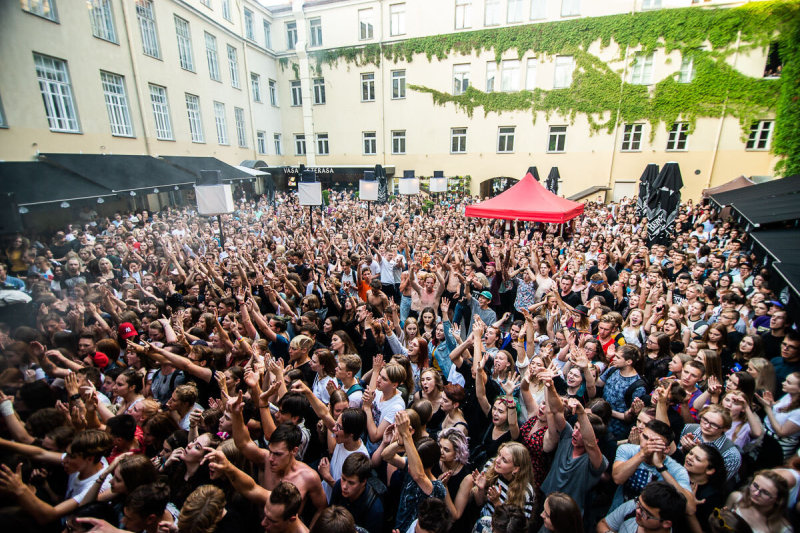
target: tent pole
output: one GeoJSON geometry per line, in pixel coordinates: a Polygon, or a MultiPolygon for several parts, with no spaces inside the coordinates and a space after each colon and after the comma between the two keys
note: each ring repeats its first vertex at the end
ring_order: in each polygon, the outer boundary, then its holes
{"type": "Polygon", "coordinates": [[[218,217],[219,226],[220,230],[220,244],[223,251],[224,251],[225,244],[224,240],[223,221],[222,214],[219,214],[218,217]]]}

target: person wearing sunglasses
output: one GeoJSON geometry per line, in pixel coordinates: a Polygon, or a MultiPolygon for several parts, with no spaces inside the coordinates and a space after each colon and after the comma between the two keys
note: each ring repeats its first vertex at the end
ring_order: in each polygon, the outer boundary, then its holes
{"type": "Polygon", "coordinates": [[[788,483],[781,475],[773,470],[761,470],[756,473],[749,485],[745,486],[742,490],[731,493],[726,502],[726,507],[740,516],[750,525],[754,533],[787,533],[794,531],[784,517],[789,491],[788,483]]]}
{"type": "Polygon", "coordinates": [[[618,533],[644,531],[651,533],[666,533],[672,531],[688,531],[686,524],[687,505],[685,497],[669,483],[662,481],[653,481],[647,485],[639,496],[618,506],[597,525],[597,532],[613,531],[618,533]]]}

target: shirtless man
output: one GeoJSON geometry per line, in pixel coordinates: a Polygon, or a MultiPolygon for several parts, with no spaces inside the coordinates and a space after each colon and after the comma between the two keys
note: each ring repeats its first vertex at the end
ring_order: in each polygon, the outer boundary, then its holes
{"type": "Polygon", "coordinates": [[[372,305],[382,314],[384,313],[389,304],[389,298],[382,290],[382,285],[378,279],[374,278],[370,281],[370,290],[367,291],[367,303],[372,305]]]}

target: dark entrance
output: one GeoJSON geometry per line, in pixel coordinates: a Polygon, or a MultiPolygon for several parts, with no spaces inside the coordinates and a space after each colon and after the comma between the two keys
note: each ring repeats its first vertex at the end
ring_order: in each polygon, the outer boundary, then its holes
{"type": "Polygon", "coordinates": [[[481,198],[493,197],[507,190],[517,183],[520,179],[509,177],[495,177],[482,182],[480,185],[480,194],[481,198]]]}

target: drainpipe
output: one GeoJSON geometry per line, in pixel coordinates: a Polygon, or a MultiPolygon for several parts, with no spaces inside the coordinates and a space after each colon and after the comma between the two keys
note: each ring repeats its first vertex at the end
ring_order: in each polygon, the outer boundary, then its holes
{"type": "Polygon", "coordinates": [[[293,0],[292,9],[296,19],[298,40],[296,48],[299,64],[299,77],[301,85],[303,128],[306,144],[306,165],[311,167],[316,166],[316,153],[315,134],[313,117],[310,66],[308,55],[306,48],[308,43],[306,21],[303,9],[303,0],[293,0]]]}
{"type": "Polygon", "coordinates": [[[614,135],[609,166],[607,186],[612,190],[612,199],[613,197],[613,190],[612,186],[613,178],[613,170],[617,149],[619,130],[619,120],[621,109],[625,80],[627,76],[630,52],[630,47],[626,45],[621,85],[620,86],[620,95],[618,103],[618,106],[615,117],[614,135]]]}
{"type": "MultiPolygon", "coordinates": [[[[244,27],[243,11],[237,0],[236,6],[240,21],[240,28],[242,28],[242,34],[240,42],[242,46],[242,61],[244,69],[244,73],[242,82],[246,85],[244,91],[246,95],[247,107],[248,114],[250,118],[251,132],[251,137],[253,145],[251,152],[253,160],[257,160],[258,158],[256,126],[254,116],[254,101],[251,93],[252,89],[250,77],[250,72],[247,60],[247,50],[248,42],[244,34],[244,27]]],[[[268,86],[267,91],[262,94],[262,98],[268,94],[268,86]]],[[[234,127],[236,127],[235,120],[235,109],[234,112],[234,127]]],[[[225,53],[227,54],[227,48],[225,53]]]]}
{"type": "MultiPolygon", "coordinates": [[[[710,163],[708,179],[706,181],[705,188],[709,188],[711,185],[718,152],[721,140],[721,136],[725,119],[729,97],[728,96],[730,88],[728,87],[725,100],[723,104],[722,111],[717,130],[714,147],[710,163]]],[[[741,40],[741,30],[739,30],[737,34],[736,49],[734,53],[732,68],[736,68],[741,40]]]]}
{"type": "Polygon", "coordinates": [[[124,23],[130,63],[131,63],[134,91],[139,109],[139,120],[143,137],[144,137],[145,148],[147,155],[153,155],[150,144],[150,133],[147,129],[147,123],[144,118],[145,112],[145,108],[143,105],[144,98],[141,92],[143,89],[139,82],[139,72],[138,65],[134,57],[134,44],[132,37],[131,21],[134,17],[128,12],[134,4],[130,2],[122,1],[122,7],[123,21],[124,23]]]}

